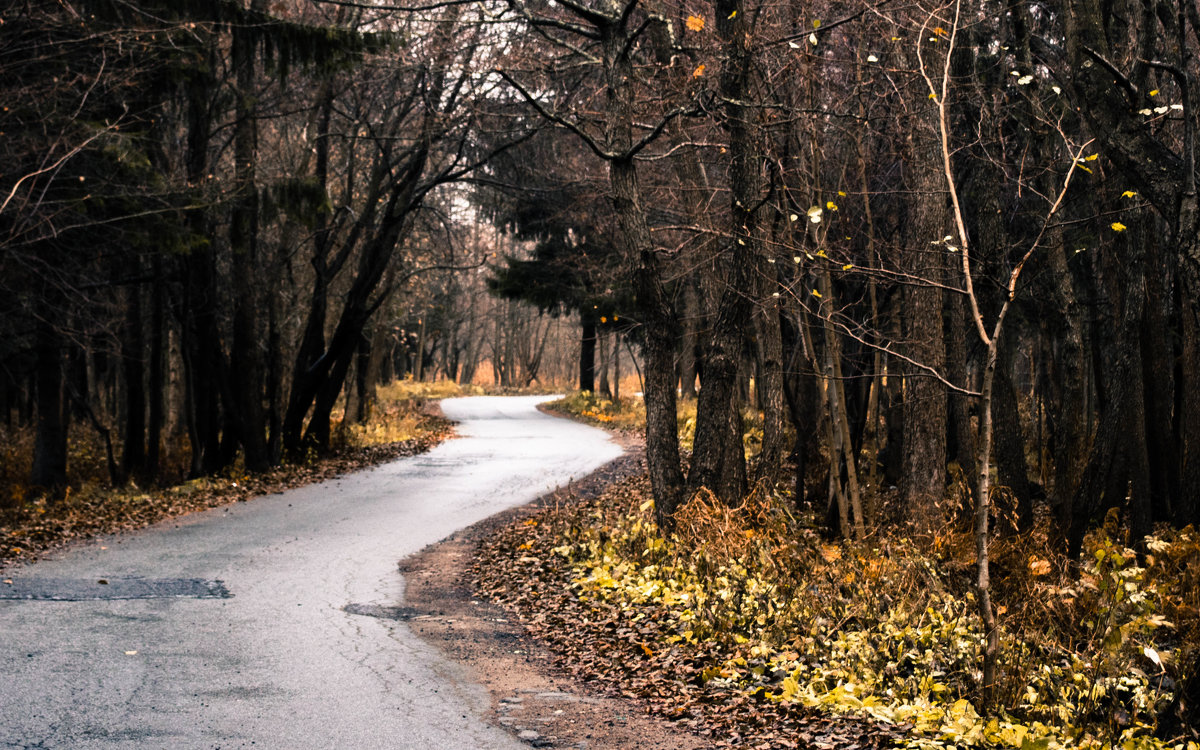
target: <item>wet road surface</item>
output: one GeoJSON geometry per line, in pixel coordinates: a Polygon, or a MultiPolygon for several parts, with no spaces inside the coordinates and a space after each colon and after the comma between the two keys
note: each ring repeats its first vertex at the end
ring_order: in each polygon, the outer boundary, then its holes
{"type": "Polygon", "coordinates": [[[445,415],[459,422],[459,436],[424,454],[330,481],[170,521],[138,533],[100,539],[4,574],[24,598],[0,599],[0,748],[371,748],[506,749],[529,746],[478,718],[487,707],[488,695],[436,652],[416,639],[404,622],[403,583],[396,562],[457,530],[590,472],[622,452],[598,430],[541,414],[533,407],[545,397],[483,397],[443,401],[445,415]]]}

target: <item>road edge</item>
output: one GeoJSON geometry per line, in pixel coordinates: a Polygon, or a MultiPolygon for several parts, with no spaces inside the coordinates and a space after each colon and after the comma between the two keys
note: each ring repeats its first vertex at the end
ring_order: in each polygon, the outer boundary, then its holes
{"type": "Polygon", "coordinates": [[[412,615],[408,624],[413,634],[460,666],[491,695],[491,713],[483,718],[505,728],[532,747],[615,748],[699,750],[711,746],[669,722],[649,715],[642,706],[631,700],[599,693],[599,686],[582,683],[558,667],[553,652],[527,632],[516,614],[477,595],[471,574],[481,542],[497,530],[522,521],[545,509],[596,497],[616,481],[645,471],[643,451],[637,437],[619,433],[612,436],[627,452],[583,478],[571,482],[524,505],[498,513],[401,560],[399,567],[406,580],[403,607],[412,615]]]}

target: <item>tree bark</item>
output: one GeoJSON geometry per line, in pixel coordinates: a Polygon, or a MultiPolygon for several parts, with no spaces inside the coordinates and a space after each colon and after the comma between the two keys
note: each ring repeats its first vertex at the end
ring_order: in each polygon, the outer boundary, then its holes
{"type": "MultiPolygon", "coordinates": [[[[742,0],[716,0],[716,28],[724,51],[719,86],[723,102],[722,125],[729,137],[730,242],[717,261],[725,284],[720,294],[711,335],[704,350],[702,387],[699,394],[692,465],[687,482],[691,491],[704,487],[727,503],[737,503],[746,489],[738,482],[738,461],[727,451],[728,446],[741,443],[741,434],[734,434],[732,414],[738,407],[735,388],[746,334],[752,323],[752,300],[759,288],[752,275],[762,262],[762,211],[764,186],[759,139],[756,122],[757,110],[747,105],[752,87],[752,31],[742,0]]],[[[781,455],[780,433],[773,431],[770,454],[781,455]]],[[[777,371],[770,376],[780,396],[782,390],[777,371]]],[[[781,358],[771,362],[777,369],[781,358]]]]}
{"type": "Polygon", "coordinates": [[[136,283],[126,289],[126,313],[121,346],[122,367],[125,386],[125,411],[122,465],[123,473],[127,476],[141,476],[145,469],[146,459],[146,398],[144,380],[145,363],[144,354],[144,329],[140,287],[136,283]]]}
{"type": "Polygon", "coordinates": [[[1017,347],[1015,337],[1010,336],[999,344],[998,361],[994,378],[992,398],[993,443],[998,476],[1000,483],[1008,488],[1016,502],[1018,529],[1022,531],[1031,530],[1033,522],[1033,510],[1024,439],[1019,411],[1018,396],[1013,377],[1014,355],[1017,347]]]}
{"type": "MultiPolygon", "coordinates": [[[[227,413],[238,434],[246,467],[250,472],[262,472],[270,465],[266,442],[266,428],[262,399],[264,369],[257,328],[260,305],[260,287],[258,269],[258,193],[256,181],[257,142],[255,45],[251,30],[240,26],[233,29],[231,57],[236,76],[235,106],[234,163],[236,192],[232,211],[229,237],[233,271],[234,303],[230,382],[233,403],[227,413]]],[[[251,0],[251,10],[265,11],[265,0],[251,0]]]]}
{"type": "Polygon", "coordinates": [[[612,19],[599,26],[605,73],[605,116],[607,145],[618,157],[609,161],[610,189],[624,247],[628,257],[635,261],[634,286],[644,325],[643,355],[645,360],[646,452],[658,526],[664,535],[673,532],[675,511],[683,498],[684,480],[680,463],[676,417],[676,399],[675,352],[678,324],[663,283],[659,260],[649,230],[635,162],[632,157],[634,111],[631,88],[635,73],[628,53],[629,31],[622,20],[612,19]]]}
{"type": "Polygon", "coordinates": [[[64,398],[63,342],[59,333],[50,322],[55,312],[47,299],[47,293],[43,292],[38,299],[46,302],[36,319],[35,338],[36,373],[35,377],[37,424],[30,481],[33,488],[45,491],[56,497],[65,489],[67,482],[67,450],[68,424],[64,398]]]}
{"type": "Polygon", "coordinates": [[[595,361],[597,338],[595,322],[590,313],[586,313],[581,316],[581,337],[579,367],[579,390],[591,393],[595,392],[595,361]]]}

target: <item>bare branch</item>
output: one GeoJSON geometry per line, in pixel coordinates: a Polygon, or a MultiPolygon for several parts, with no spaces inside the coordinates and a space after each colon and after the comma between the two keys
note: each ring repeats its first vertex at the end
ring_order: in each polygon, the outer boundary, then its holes
{"type": "Polygon", "coordinates": [[[1083,51],[1090,57],[1111,73],[1116,78],[1116,82],[1128,93],[1130,101],[1136,101],[1138,97],[1138,90],[1135,84],[1128,79],[1124,73],[1105,57],[1098,52],[1086,46],[1082,46],[1083,51]]]}
{"type": "Polygon", "coordinates": [[[607,161],[614,161],[622,156],[608,150],[594,138],[576,124],[548,110],[530,93],[504,70],[496,68],[495,72],[516,89],[529,104],[543,117],[567,129],[576,135],[598,156],[607,161]]]}

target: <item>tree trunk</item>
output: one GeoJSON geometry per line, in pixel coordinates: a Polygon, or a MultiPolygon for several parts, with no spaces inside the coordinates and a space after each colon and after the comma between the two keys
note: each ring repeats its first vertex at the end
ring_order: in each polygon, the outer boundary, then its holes
{"type": "Polygon", "coordinates": [[[989,523],[991,503],[990,476],[990,457],[993,433],[992,414],[994,377],[997,364],[997,347],[1002,329],[1004,313],[1002,312],[987,350],[980,397],[980,417],[978,467],[974,521],[974,536],[976,551],[976,592],[978,599],[978,609],[986,637],[982,662],[981,699],[981,714],[986,716],[990,712],[996,681],[996,660],[999,648],[999,635],[990,596],[989,523]]]}
{"type": "Polygon", "coordinates": [[[121,345],[122,367],[125,386],[125,426],[123,439],[124,447],[122,462],[124,475],[141,477],[145,469],[146,459],[146,439],[145,434],[146,420],[144,374],[144,339],[141,289],[135,284],[126,288],[126,316],[121,345]]]}
{"type": "Polygon", "coordinates": [[[1151,510],[1154,520],[1169,521],[1181,500],[1181,456],[1174,423],[1181,416],[1173,413],[1177,399],[1175,395],[1175,352],[1172,343],[1173,271],[1171,259],[1160,247],[1154,232],[1146,245],[1146,307],[1140,335],[1143,351],[1141,377],[1143,384],[1145,421],[1143,429],[1146,439],[1151,510]]]}
{"type": "Polygon", "coordinates": [[[620,396],[621,364],[620,350],[622,341],[621,338],[621,333],[615,331],[612,335],[613,340],[612,357],[612,365],[613,369],[612,380],[612,396],[614,401],[619,402],[620,396]]]}
{"type": "Polygon", "coordinates": [[[602,332],[599,332],[597,338],[599,357],[598,369],[600,374],[600,378],[598,386],[597,394],[605,399],[612,400],[612,391],[609,378],[609,356],[610,336],[602,332]]]}
{"type": "Polygon", "coordinates": [[[683,497],[683,476],[680,463],[676,417],[675,349],[677,336],[677,322],[664,287],[658,258],[649,230],[635,162],[629,152],[633,143],[633,107],[628,82],[634,79],[633,63],[626,52],[629,34],[622,21],[614,19],[600,27],[606,81],[605,96],[606,137],[608,145],[619,157],[609,161],[610,188],[622,240],[627,256],[636,261],[634,286],[645,327],[643,350],[645,362],[646,456],[654,499],[656,521],[663,534],[671,533],[674,528],[674,514],[683,497]]]}
{"type": "Polygon", "coordinates": [[[1200,308],[1200,300],[1184,298],[1181,303],[1183,323],[1183,350],[1181,358],[1182,381],[1180,385],[1179,414],[1179,431],[1182,457],[1181,466],[1181,502],[1175,517],[1176,525],[1183,526],[1190,524],[1200,525],[1200,326],[1196,326],[1196,315],[1185,307],[1200,308]]]}
{"type": "MultiPolygon", "coordinates": [[[[948,426],[947,455],[959,465],[965,477],[972,477],[977,474],[976,459],[978,453],[975,431],[972,426],[971,409],[975,399],[965,394],[953,393],[948,395],[948,426]]],[[[948,375],[950,380],[965,387],[970,383],[969,373],[971,365],[967,340],[973,331],[973,326],[967,319],[968,312],[966,300],[956,294],[946,299],[947,315],[946,342],[948,375]]]]}
{"type": "MultiPolygon", "coordinates": [[[[938,285],[942,283],[945,247],[931,244],[946,235],[946,216],[944,190],[936,165],[942,161],[927,149],[912,148],[911,168],[916,172],[914,202],[907,234],[906,272],[921,280],[904,288],[903,328],[906,355],[912,360],[939,373],[945,371],[945,346],[942,321],[943,293],[938,285]]],[[[903,506],[911,518],[922,518],[943,496],[945,485],[947,416],[947,398],[945,386],[929,373],[910,367],[905,373],[903,403],[904,428],[900,448],[902,466],[901,489],[903,506]]]]}
{"type": "Polygon", "coordinates": [[[763,187],[755,110],[746,104],[751,93],[752,75],[751,31],[742,0],[718,0],[715,4],[717,28],[724,54],[719,85],[724,104],[722,124],[729,137],[730,244],[719,256],[719,275],[724,279],[711,334],[703,355],[703,379],[698,401],[692,467],[687,481],[691,492],[704,486],[724,502],[737,503],[745,489],[737,482],[737,463],[729,453],[729,446],[741,443],[741,435],[733,433],[733,411],[737,408],[736,389],[745,336],[752,322],[751,300],[757,288],[752,274],[762,258],[761,211],[763,187]]]}
{"type": "Polygon", "coordinates": [[[164,413],[166,397],[166,384],[165,369],[167,345],[165,328],[167,311],[164,288],[166,283],[160,258],[157,253],[152,260],[154,282],[151,294],[151,338],[149,344],[148,416],[147,451],[144,473],[157,481],[160,472],[162,436],[164,425],[164,413]]]}
{"type": "Polygon", "coordinates": [[[579,390],[591,393],[595,393],[595,360],[597,339],[595,322],[590,313],[586,312],[581,315],[581,338],[579,368],[579,390]]]}
{"type": "Polygon", "coordinates": [[[67,482],[67,451],[68,423],[63,394],[65,376],[63,362],[63,340],[50,322],[55,313],[44,291],[39,297],[45,306],[36,319],[35,334],[36,376],[35,374],[37,424],[30,481],[31,487],[47,492],[56,498],[65,489],[67,482]]]}
{"type": "Polygon", "coordinates": [[[1065,542],[1073,513],[1072,504],[1087,460],[1088,446],[1086,374],[1088,369],[1083,337],[1081,308],[1061,243],[1056,243],[1047,253],[1052,294],[1051,303],[1061,314],[1052,317],[1058,352],[1053,363],[1057,374],[1050,381],[1055,393],[1056,409],[1052,410],[1054,479],[1052,501],[1057,520],[1055,537],[1065,542]]]}
{"type": "MultiPolygon", "coordinates": [[[[246,468],[254,473],[266,470],[270,464],[266,444],[266,427],[262,402],[263,378],[263,359],[260,351],[257,324],[260,308],[258,275],[258,194],[256,182],[257,141],[255,45],[251,29],[234,27],[231,55],[237,82],[235,114],[234,150],[236,194],[232,211],[229,237],[233,272],[234,304],[230,383],[233,403],[228,411],[243,449],[246,468]]],[[[265,0],[251,0],[251,10],[265,11],[265,0]]]]}
{"type": "Polygon", "coordinates": [[[1072,513],[1067,552],[1070,560],[1077,560],[1082,548],[1082,541],[1090,523],[1102,515],[1105,509],[1123,503],[1128,484],[1123,446],[1130,428],[1132,398],[1141,398],[1140,351],[1136,338],[1140,329],[1144,297],[1143,242],[1128,237],[1120,246],[1121,262],[1117,270],[1115,260],[1098,259],[1096,269],[1099,310],[1121,310],[1120,316],[1098,321],[1099,326],[1107,326],[1116,332],[1101,336],[1101,376],[1104,396],[1103,410],[1086,467],[1071,504],[1072,513]],[[1122,282],[1117,290],[1111,277],[1118,269],[1122,282]],[[1108,297],[1115,289],[1120,293],[1120,299],[1108,297]]]}

